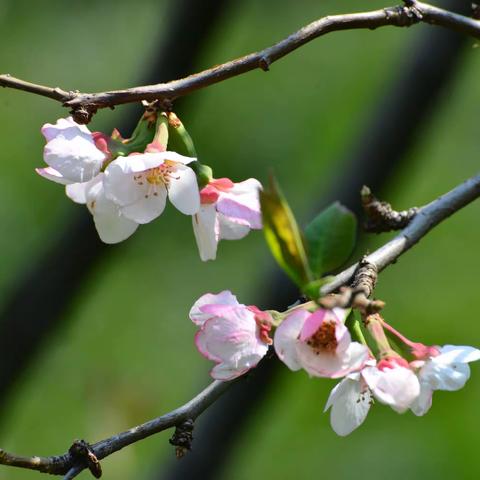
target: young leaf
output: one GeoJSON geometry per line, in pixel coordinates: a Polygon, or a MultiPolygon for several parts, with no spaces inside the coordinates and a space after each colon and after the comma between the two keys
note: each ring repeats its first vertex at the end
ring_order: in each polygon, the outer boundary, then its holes
{"type": "Polygon", "coordinates": [[[311,270],[316,277],[320,277],[323,273],[331,271],[340,266],[348,259],[355,245],[357,221],[354,214],[337,201],[324,210],[309,224],[305,230],[305,235],[307,246],[308,257],[311,270]]]}
{"type": "Polygon", "coordinates": [[[293,214],[286,200],[280,190],[275,180],[271,177],[269,188],[260,192],[260,199],[263,221],[264,231],[267,243],[274,257],[278,263],[296,284],[301,288],[312,279],[301,234],[293,214]]]}

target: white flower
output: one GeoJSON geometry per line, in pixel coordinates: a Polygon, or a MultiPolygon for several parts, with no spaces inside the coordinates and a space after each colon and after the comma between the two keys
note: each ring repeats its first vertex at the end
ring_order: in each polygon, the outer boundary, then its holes
{"type": "Polygon", "coordinates": [[[201,190],[201,203],[200,210],[192,218],[194,232],[201,259],[204,261],[216,259],[217,244],[221,239],[236,240],[245,237],[251,229],[261,229],[262,225],[259,198],[259,192],[262,188],[260,182],[252,178],[236,184],[227,178],[212,179],[208,185],[201,190]]]}
{"type": "Polygon", "coordinates": [[[154,152],[156,153],[133,154],[126,157],[119,157],[108,165],[105,171],[105,196],[118,205],[123,216],[140,224],[148,223],[160,215],[164,210],[167,196],[175,207],[183,213],[189,215],[197,213],[200,207],[200,199],[196,176],[193,170],[186,165],[197,159],[182,156],[174,152],[154,152]]]}
{"type": "Polygon", "coordinates": [[[117,206],[110,200],[106,198],[103,184],[104,174],[102,172],[89,182],[71,184],[66,186],[66,195],[75,202],[86,205],[93,217],[96,228],[100,238],[103,242],[111,244],[120,242],[124,240],[134,233],[138,226],[138,223],[124,217],[117,206]]]}
{"type": "Polygon", "coordinates": [[[356,372],[348,375],[334,387],[329,396],[324,412],[331,408],[330,415],[330,420],[332,428],[338,435],[345,436],[349,434],[363,423],[373,402],[371,392],[368,387],[360,372],[356,372]]]}
{"type": "Polygon", "coordinates": [[[435,390],[440,390],[455,391],[463,388],[470,376],[470,371],[469,362],[480,360],[480,350],[474,348],[469,346],[462,346],[446,345],[437,349],[438,354],[430,357],[423,361],[416,361],[412,363],[419,368],[418,373],[421,389],[420,395],[415,403],[410,407],[414,414],[420,416],[424,415],[430,408],[432,403],[432,395],[435,390]]]}
{"type": "Polygon", "coordinates": [[[218,364],[211,370],[211,376],[216,379],[225,381],[234,379],[257,365],[267,352],[270,341],[268,337],[269,323],[269,315],[253,306],[247,306],[239,304],[235,296],[228,291],[224,291],[216,295],[207,294],[198,299],[190,311],[190,318],[200,328],[195,337],[195,342],[200,353],[218,364]]]}
{"type": "Polygon", "coordinates": [[[274,338],[274,347],[279,358],[292,370],[305,369],[310,375],[320,377],[338,378],[360,369],[364,366],[369,357],[368,347],[357,342],[352,342],[350,334],[344,323],[346,313],[344,309],[336,309],[331,310],[319,309],[312,314],[304,309],[295,310],[287,316],[276,330],[274,338]]]}
{"type": "Polygon", "coordinates": [[[382,403],[386,404],[399,413],[403,413],[410,407],[420,394],[420,385],[416,375],[410,368],[408,362],[402,358],[398,357],[392,357],[392,358],[381,360],[377,366],[371,366],[365,367],[362,371],[362,376],[376,399],[382,403]]]}
{"type": "Polygon", "coordinates": [[[93,135],[86,126],[77,124],[71,117],[57,120],[56,124],[45,124],[41,130],[48,143],[44,146],[44,160],[51,168],[51,172],[48,168],[37,172],[48,178],[59,183],[65,183],[87,182],[94,178],[100,171],[107,156],[101,150],[96,147],[93,135]],[[53,176],[43,175],[45,170],[53,176]]]}

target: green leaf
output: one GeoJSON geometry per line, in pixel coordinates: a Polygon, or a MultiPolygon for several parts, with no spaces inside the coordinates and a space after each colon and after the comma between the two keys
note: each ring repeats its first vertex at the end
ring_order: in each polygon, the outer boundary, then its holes
{"type": "Polygon", "coordinates": [[[314,275],[318,278],[324,273],[332,271],[342,265],[348,258],[352,252],[355,245],[357,223],[355,215],[337,201],[324,210],[309,224],[305,230],[305,235],[307,246],[308,256],[310,267],[314,275]]]}
{"type": "Polygon", "coordinates": [[[270,183],[269,188],[260,192],[260,199],[265,237],[268,245],[274,257],[283,270],[287,273],[294,282],[301,288],[312,279],[301,234],[293,214],[287,202],[274,179],[270,177],[270,183]]]}

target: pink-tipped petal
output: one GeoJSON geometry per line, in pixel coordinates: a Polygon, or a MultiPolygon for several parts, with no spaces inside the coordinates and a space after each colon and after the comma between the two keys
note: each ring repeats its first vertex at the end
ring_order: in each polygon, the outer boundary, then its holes
{"type": "Polygon", "coordinates": [[[205,313],[200,309],[206,305],[215,304],[235,306],[240,305],[236,297],[230,291],[226,290],[217,294],[213,294],[209,293],[204,295],[198,299],[192,307],[189,313],[190,318],[196,325],[202,326],[205,322],[207,320],[213,316],[205,313]]]}
{"type": "Polygon", "coordinates": [[[36,173],[43,177],[56,183],[64,185],[68,185],[72,183],[72,182],[64,177],[56,170],[51,167],[47,167],[45,168],[37,168],[35,169],[36,173]]]}
{"type": "Polygon", "coordinates": [[[298,357],[297,348],[298,339],[305,322],[311,314],[307,311],[303,309],[298,309],[289,314],[282,322],[276,330],[274,336],[274,348],[279,359],[285,363],[287,367],[294,371],[301,369],[302,365],[298,357]]]}

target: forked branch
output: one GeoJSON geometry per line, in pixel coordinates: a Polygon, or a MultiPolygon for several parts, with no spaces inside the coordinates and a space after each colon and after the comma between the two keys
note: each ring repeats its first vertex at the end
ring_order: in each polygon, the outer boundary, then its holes
{"type": "Polygon", "coordinates": [[[424,23],[440,26],[466,34],[480,39],[480,21],[422,2],[410,1],[402,5],[366,12],[327,16],[313,22],[272,46],[181,79],[159,84],[142,86],[127,89],[92,93],[85,93],[33,84],[6,74],[0,76],[0,86],[18,89],[57,100],[66,107],[71,108],[73,113],[82,112],[75,119],[86,124],[97,109],[145,100],[150,101],[157,100],[166,107],[175,99],[214,84],[259,68],[267,72],[271,64],[309,42],[330,32],[357,29],[374,29],[385,26],[404,27],[419,23],[424,23]]]}

